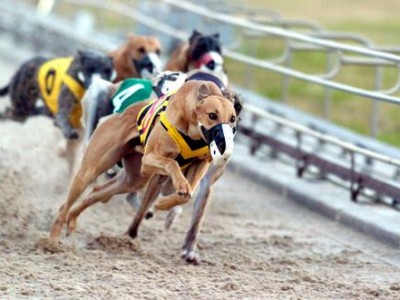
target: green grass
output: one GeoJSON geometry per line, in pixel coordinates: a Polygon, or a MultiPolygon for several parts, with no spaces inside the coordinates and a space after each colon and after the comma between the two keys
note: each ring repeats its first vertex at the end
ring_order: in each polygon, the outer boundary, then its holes
{"type": "MultiPolygon", "coordinates": [[[[330,111],[331,121],[362,134],[370,134],[370,122],[372,111],[372,100],[333,90],[330,99],[330,111]]],[[[236,83],[242,85],[276,101],[283,101],[282,96],[283,76],[257,67],[249,67],[235,61],[227,60],[227,69],[231,80],[236,83]]],[[[324,102],[325,88],[311,83],[294,79],[289,79],[288,96],[285,103],[300,110],[322,117],[326,117],[324,110],[324,102]]],[[[400,147],[400,106],[380,104],[379,133],[377,139],[400,147]]],[[[376,67],[368,66],[343,66],[339,73],[335,76],[334,81],[369,90],[373,90],[375,86],[376,67]]],[[[291,58],[291,68],[312,75],[325,73],[327,68],[327,53],[319,51],[295,51],[291,58]]],[[[252,39],[245,42],[245,46],[241,47],[237,51],[262,59],[271,59],[279,57],[283,53],[284,47],[282,40],[277,39],[264,38],[259,40],[252,39]]],[[[382,89],[388,89],[395,85],[399,75],[397,69],[392,67],[385,67],[383,71],[382,89]]]]}

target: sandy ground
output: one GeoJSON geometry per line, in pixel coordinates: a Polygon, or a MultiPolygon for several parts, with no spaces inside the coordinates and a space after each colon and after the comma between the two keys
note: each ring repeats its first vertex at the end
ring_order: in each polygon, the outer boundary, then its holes
{"type": "MultiPolygon", "coordinates": [[[[0,122],[0,299],[36,298],[87,299],[91,298],[114,299],[369,299],[400,299],[400,257],[398,250],[389,248],[293,204],[289,200],[228,171],[216,187],[214,199],[204,223],[199,245],[202,262],[200,266],[189,265],[179,257],[181,244],[190,220],[190,204],[186,207],[183,215],[169,232],[163,231],[164,213],[142,224],[138,239],[134,241],[122,237],[135,213],[122,196],[88,210],[79,219],[77,232],[71,237],[62,239],[63,246],[55,249],[48,244],[47,238],[50,225],[59,206],[64,200],[69,181],[68,166],[62,152],[64,145],[61,135],[49,119],[38,117],[23,124],[0,122]]],[[[9,77],[13,66],[0,61],[2,68],[0,85],[9,77]]],[[[1,99],[0,110],[8,101],[1,99]]]]}

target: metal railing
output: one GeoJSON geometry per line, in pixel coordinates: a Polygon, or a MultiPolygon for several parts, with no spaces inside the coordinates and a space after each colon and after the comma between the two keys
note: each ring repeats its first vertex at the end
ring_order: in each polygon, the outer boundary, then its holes
{"type": "MultiPolygon", "coordinates": [[[[400,104],[400,99],[395,94],[400,88],[400,76],[390,89],[382,90],[379,77],[376,83],[376,88],[371,90],[356,87],[333,80],[341,66],[346,64],[361,65],[372,65],[376,67],[378,72],[381,68],[390,67],[399,69],[400,57],[394,54],[381,51],[367,40],[353,35],[343,34],[327,33],[313,23],[285,21],[270,12],[270,19],[264,22],[272,24],[274,19],[283,27],[307,27],[311,34],[306,34],[258,23],[251,22],[245,19],[212,11],[185,1],[162,0],[158,1],[176,9],[183,10],[204,19],[238,28],[239,39],[250,33],[258,38],[278,37],[285,42],[284,52],[280,57],[269,60],[252,57],[237,50],[237,45],[232,44],[230,48],[224,48],[224,54],[235,61],[276,73],[284,75],[284,82],[283,87],[288,86],[288,78],[294,78],[329,88],[339,90],[365,98],[397,104],[400,104]],[[329,67],[324,74],[309,74],[290,68],[290,58],[294,51],[320,51],[321,49],[329,54],[329,67]],[[359,46],[345,44],[332,40],[350,40],[359,44],[359,46]]],[[[252,116],[249,120],[264,119],[274,124],[271,128],[281,127],[290,128],[295,131],[296,147],[267,133],[256,130],[256,123],[248,123],[241,126],[241,131],[252,138],[257,143],[265,143],[271,147],[290,155],[297,161],[298,175],[302,175],[310,163],[327,173],[332,173],[351,182],[352,200],[356,199],[361,189],[367,188],[373,190],[380,195],[385,195],[394,199],[390,204],[397,206],[397,197],[400,193],[399,187],[395,181],[400,165],[398,159],[358,146],[343,142],[339,139],[325,134],[267,112],[258,109],[249,105],[245,106],[246,113],[252,116]],[[344,166],[302,148],[305,137],[313,137],[315,141],[313,148],[316,144],[333,145],[350,154],[350,166],[344,166]],[[357,166],[356,155],[365,157],[364,162],[371,164],[376,161],[380,169],[384,164],[394,168],[394,174],[382,176],[360,172],[357,166]]],[[[122,4],[109,5],[89,0],[63,0],[58,2],[83,7],[88,6],[94,8],[103,9],[134,20],[168,36],[182,40],[187,40],[188,33],[183,30],[164,23],[161,19],[147,16],[139,11],[122,4]]],[[[73,33],[69,30],[61,26],[48,28],[46,22],[52,22],[42,17],[32,16],[31,22],[35,22],[42,30],[54,31],[72,40],[78,40],[84,44],[106,50],[110,49],[110,44],[92,36],[84,36],[78,33],[73,33]]],[[[389,50],[398,51],[397,47],[389,50]]]]}

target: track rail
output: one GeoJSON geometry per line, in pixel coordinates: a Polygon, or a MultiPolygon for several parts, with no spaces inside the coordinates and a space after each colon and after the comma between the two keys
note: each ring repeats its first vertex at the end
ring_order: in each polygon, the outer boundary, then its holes
{"type": "MultiPolygon", "coordinates": [[[[389,90],[367,90],[348,85],[332,80],[341,64],[361,64],[374,65],[380,68],[386,66],[394,67],[399,69],[400,61],[400,56],[374,49],[368,40],[344,34],[324,34],[319,27],[312,24],[308,27],[314,32],[308,35],[280,28],[252,22],[230,15],[215,12],[203,7],[184,1],[161,0],[161,2],[178,9],[183,10],[197,16],[250,31],[260,36],[277,36],[287,41],[287,50],[281,58],[269,61],[253,57],[228,48],[224,49],[226,56],[236,61],[281,74],[291,78],[295,78],[321,85],[331,89],[335,89],[358,95],[364,98],[400,104],[400,99],[393,94],[399,90],[400,80],[389,90]],[[293,50],[307,50],[322,49],[333,52],[339,58],[340,64],[333,65],[325,74],[317,75],[308,74],[292,69],[287,61],[293,50]],[[362,46],[353,46],[326,39],[329,37],[335,39],[350,39],[357,40],[362,46]]],[[[374,190],[376,195],[392,198],[389,204],[398,207],[397,197],[400,193],[399,185],[395,181],[400,165],[399,159],[343,141],[338,138],[278,116],[261,110],[250,105],[245,105],[245,112],[251,116],[249,120],[263,119],[277,126],[292,129],[295,133],[295,140],[298,146],[292,146],[293,142],[288,142],[265,131],[260,131],[256,129],[255,123],[243,123],[240,130],[244,134],[253,139],[253,146],[264,144],[290,156],[295,160],[299,176],[303,175],[309,166],[315,166],[325,173],[330,173],[350,182],[351,198],[356,200],[362,189],[374,190]],[[315,142],[311,148],[320,143],[337,147],[343,152],[350,152],[350,165],[340,164],[318,152],[313,152],[302,147],[311,137],[315,142]],[[369,173],[361,172],[357,166],[356,156],[363,156],[365,162],[379,164],[379,172],[369,173]],[[394,174],[388,174],[386,165],[390,167],[394,174]],[[380,169],[386,170],[382,176],[380,169]]],[[[53,25],[58,24],[56,20],[33,14],[28,18],[25,8],[12,9],[5,3],[3,13],[9,11],[8,17],[14,16],[18,20],[25,19],[32,27],[37,26],[42,32],[41,36],[32,39],[43,39],[43,31],[50,31],[52,36],[59,35],[64,39],[67,37],[69,41],[76,41],[80,44],[105,50],[110,49],[110,44],[90,34],[86,35],[78,33],[66,25],[53,25]]],[[[110,5],[90,0],[63,0],[58,3],[65,3],[79,7],[90,7],[110,11],[120,16],[132,19],[164,34],[183,40],[187,39],[188,33],[142,13],[124,4],[110,5]]],[[[305,23],[292,22],[293,26],[309,26],[305,23]]],[[[290,24],[271,14],[281,24],[290,24]]],[[[19,34],[29,34],[29,30],[19,34]]],[[[18,27],[14,23],[13,30],[18,27]]]]}

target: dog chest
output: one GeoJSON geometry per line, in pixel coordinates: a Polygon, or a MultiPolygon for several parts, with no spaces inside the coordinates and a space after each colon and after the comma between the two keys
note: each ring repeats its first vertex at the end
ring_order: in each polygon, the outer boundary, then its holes
{"type": "Polygon", "coordinates": [[[194,140],[181,132],[172,124],[169,121],[166,117],[165,113],[168,103],[169,97],[165,98],[161,98],[151,103],[142,109],[138,116],[137,122],[142,145],[145,146],[153,128],[158,120],[171,138],[180,148],[180,152],[175,159],[183,170],[190,165],[195,159],[209,155],[209,145],[203,140],[194,140]]]}

